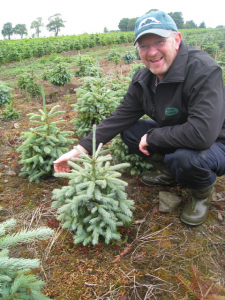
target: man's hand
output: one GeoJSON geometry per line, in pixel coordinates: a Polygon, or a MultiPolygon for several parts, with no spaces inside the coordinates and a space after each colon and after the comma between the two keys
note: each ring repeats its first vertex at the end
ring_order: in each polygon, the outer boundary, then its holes
{"type": "MultiPolygon", "coordinates": [[[[65,172],[70,172],[70,166],[67,162],[73,158],[73,157],[76,158],[80,157],[80,153],[78,150],[74,149],[66,153],[61,156],[56,160],[52,163],[54,163],[54,169],[56,173],[65,172]]],[[[85,148],[80,145],[78,145],[79,150],[87,154],[88,152],[85,148]]]]}
{"type": "Polygon", "coordinates": [[[144,154],[149,156],[150,154],[147,149],[148,143],[147,145],[146,139],[147,141],[147,134],[145,134],[141,139],[140,143],[139,144],[139,150],[144,153],[144,154]]]}

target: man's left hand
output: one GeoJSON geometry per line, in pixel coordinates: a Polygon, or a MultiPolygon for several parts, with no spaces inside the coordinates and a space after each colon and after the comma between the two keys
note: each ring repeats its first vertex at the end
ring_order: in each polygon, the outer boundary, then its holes
{"type": "Polygon", "coordinates": [[[149,156],[150,154],[147,149],[147,145],[148,146],[146,139],[147,141],[147,134],[145,134],[141,139],[140,143],[139,144],[139,150],[144,153],[144,154],[149,156]]]}

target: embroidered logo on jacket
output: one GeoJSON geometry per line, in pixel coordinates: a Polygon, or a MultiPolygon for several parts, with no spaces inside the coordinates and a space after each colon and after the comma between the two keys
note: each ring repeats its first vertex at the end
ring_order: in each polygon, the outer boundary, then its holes
{"type": "Polygon", "coordinates": [[[165,111],[165,115],[168,116],[172,116],[178,113],[180,111],[176,108],[172,107],[168,107],[165,111]]]}
{"type": "Polygon", "coordinates": [[[160,24],[162,23],[153,17],[149,17],[145,19],[140,23],[138,30],[143,27],[151,24],[160,24]]]}

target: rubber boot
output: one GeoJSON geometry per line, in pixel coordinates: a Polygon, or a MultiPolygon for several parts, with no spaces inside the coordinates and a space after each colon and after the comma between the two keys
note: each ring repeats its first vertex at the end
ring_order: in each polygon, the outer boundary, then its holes
{"type": "Polygon", "coordinates": [[[167,185],[171,186],[174,185],[178,185],[178,183],[174,177],[165,166],[164,163],[164,156],[160,154],[156,153],[152,156],[153,157],[148,158],[148,162],[149,162],[153,165],[154,169],[158,170],[161,172],[159,173],[147,173],[141,174],[141,181],[146,185],[167,185]]]}
{"type": "Polygon", "coordinates": [[[183,210],[181,213],[180,218],[183,223],[190,225],[200,225],[206,220],[211,202],[212,201],[213,187],[216,181],[213,184],[206,188],[198,190],[191,190],[191,198],[189,202],[185,203],[183,210]]]}

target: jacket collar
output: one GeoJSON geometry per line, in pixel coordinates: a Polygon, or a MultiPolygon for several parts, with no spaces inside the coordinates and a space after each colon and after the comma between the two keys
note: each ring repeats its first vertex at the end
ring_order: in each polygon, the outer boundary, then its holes
{"type": "MultiPolygon", "coordinates": [[[[184,81],[185,77],[186,70],[186,66],[188,59],[188,48],[185,42],[181,41],[180,47],[177,55],[173,63],[166,74],[160,82],[159,84],[163,83],[176,82],[180,82],[184,81]]],[[[150,80],[152,79],[154,75],[146,68],[143,69],[146,71],[141,72],[139,78],[138,76],[137,81],[143,81],[147,86],[150,80]]]]}
{"type": "Polygon", "coordinates": [[[174,61],[166,74],[163,78],[161,82],[180,82],[184,81],[185,77],[187,61],[188,61],[188,50],[187,46],[185,42],[181,41],[180,47],[177,55],[174,61]]]}

